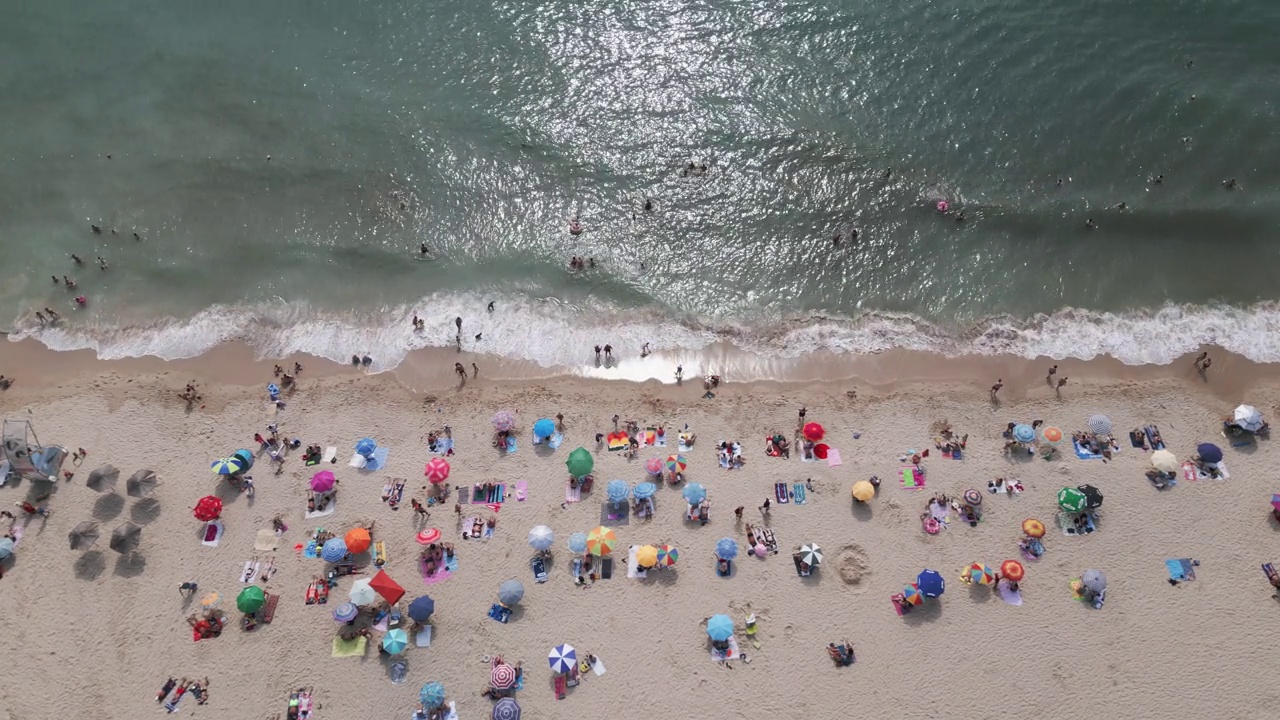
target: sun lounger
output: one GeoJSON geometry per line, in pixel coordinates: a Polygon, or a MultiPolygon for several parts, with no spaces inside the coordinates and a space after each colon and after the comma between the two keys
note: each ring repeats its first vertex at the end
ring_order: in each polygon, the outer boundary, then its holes
{"type": "Polygon", "coordinates": [[[774,484],[775,496],[775,502],[779,504],[788,504],[790,501],[789,494],[787,488],[787,484],[783,482],[778,482],[774,484]]]}
{"type": "Polygon", "coordinates": [[[274,615],[278,606],[280,595],[269,593],[265,593],[265,603],[259,615],[261,622],[266,623],[270,623],[274,620],[274,615]]]}
{"type": "Polygon", "coordinates": [[[792,492],[795,504],[805,504],[807,501],[806,489],[804,483],[794,483],[792,487],[792,492]]]}
{"type": "Polygon", "coordinates": [[[753,528],[754,534],[754,544],[763,544],[770,553],[777,554],[778,550],[778,545],[772,529],[756,527],[753,528]]]}

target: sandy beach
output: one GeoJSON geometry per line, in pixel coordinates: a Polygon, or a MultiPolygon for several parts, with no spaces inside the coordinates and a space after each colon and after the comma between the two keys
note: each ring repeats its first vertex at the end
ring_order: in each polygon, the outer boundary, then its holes
{"type": "MultiPolygon", "coordinates": [[[[279,412],[265,398],[273,364],[232,346],[189,361],[98,361],[83,353],[53,353],[27,343],[0,343],[0,372],[18,379],[0,398],[4,418],[30,420],[43,443],[89,451],[72,478],[53,485],[49,518],[26,517],[14,506],[45,486],[10,480],[0,495],[25,529],[0,583],[0,652],[11,661],[0,691],[0,718],[137,717],[159,711],[154,695],[169,676],[210,680],[208,704],[186,697],[177,712],[195,718],[283,718],[290,689],[314,685],[315,719],[410,718],[423,682],[441,681],[462,720],[489,719],[487,655],[524,663],[523,689],[515,694],[527,718],[766,717],[1079,717],[1084,707],[1108,717],[1273,717],[1280,695],[1270,684],[1278,605],[1258,565],[1280,560],[1280,525],[1269,518],[1274,468],[1268,441],[1237,449],[1221,435],[1219,418],[1246,401],[1273,419],[1280,400],[1280,373],[1214,349],[1214,368],[1202,379],[1188,357],[1168,366],[1127,367],[1109,360],[1058,363],[1071,381],[1058,395],[1044,380],[1048,360],[945,358],[907,353],[811,359],[780,372],[736,370],[705,400],[696,359],[652,357],[640,383],[589,368],[571,375],[539,374],[443,350],[394,372],[372,375],[311,360],[279,412]],[[433,643],[406,651],[407,682],[394,685],[373,643],[364,657],[331,657],[336,603],[345,602],[353,578],[340,578],[327,605],[306,605],[307,584],[329,566],[295,551],[320,526],[340,533],[372,520],[388,554],[385,571],[408,591],[400,606],[425,593],[435,600],[433,643]],[[686,476],[709,490],[710,523],[687,522],[679,489],[659,487],[653,519],[631,517],[618,533],[614,577],[577,587],[565,539],[600,525],[607,480],[645,481],[645,460],[675,453],[675,431],[687,424],[697,434],[686,476]],[[462,515],[497,518],[492,538],[462,541],[451,501],[420,524],[409,497],[425,498],[426,435],[449,424],[455,439],[450,485],[527,482],[527,500],[462,507],[462,515]],[[1071,434],[1096,412],[1110,416],[1122,448],[1110,461],[1080,460],[1066,444],[1056,460],[1002,453],[1005,423],[1042,421],[1071,434]],[[276,476],[264,455],[254,469],[255,497],[246,497],[209,471],[210,462],[245,447],[273,421],[286,436],[338,449],[338,464],[308,468],[294,451],[276,476]],[[1222,445],[1230,479],[1187,481],[1159,491],[1143,476],[1150,453],[1127,443],[1129,429],[1156,423],[1170,451],[1187,460],[1201,441],[1222,445]],[[1026,517],[1048,524],[1044,558],[1026,564],[1021,607],[957,580],[963,566],[1015,558],[1026,517]],[[823,425],[842,465],[767,457],[763,439],[774,431],[792,437],[799,408],[823,425]],[[248,633],[240,630],[234,601],[245,561],[275,559],[264,589],[281,597],[273,622],[248,633]],[[1094,534],[1068,538],[1053,524],[1058,489],[1087,483],[1106,494],[1094,534]],[[777,483],[808,484],[805,503],[773,504],[769,520],[782,552],[761,560],[745,555],[745,530],[777,483]],[[955,518],[937,536],[923,533],[919,516],[935,492],[958,496],[970,487],[982,491],[984,519],[973,528],[955,518]],[[904,454],[934,446],[934,424],[944,420],[969,439],[963,460],[926,457],[924,490],[899,486],[904,454]],[[596,446],[595,434],[610,432],[613,415],[668,429],[668,447],[643,447],[634,460],[596,446]],[[599,657],[607,668],[556,699],[546,653],[562,642],[599,657]],[[433,526],[455,545],[459,568],[450,579],[426,586],[418,570],[416,533],[433,526]],[[938,569],[948,580],[945,595],[900,618],[889,601],[924,568],[938,569]],[[624,569],[627,546],[663,543],[680,548],[676,567],[631,580],[624,569]],[[748,661],[714,662],[703,622],[717,612],[731,615],[748,661]],[[580,445],[595,455],[595,491],[566,506],[566,456],[580,445]],[[309,477],[330,468],[340,480],[335,513],[321,519],[304,519],[309,477]],[[230,621],[222,636],[194,643],[186,619],[214,591],[230,621]],[[225,533],[217,547],[203,547],[193,505],[210,493],[223,499],[225,533]],[[556,532],[546,584],[534,583],[526,534],[540,523],[556,532]],[[1104,571],[1110,583],[1100,611],[1074,600],[1068,583],[1088,567],[1104,571]],[[507,625],[486,617],[501,581],[521,579],[526,593],[507,625]],[[366,473],[346,466],[356,441],[367,436],[389,450],[384,469],[366,473]],[[514,455],[492,448],[491,415],[505,408],[519,421],[514,455]],[[132,560],[107,548],[107,534],[126,520],[142,526],[141,546],[132,560]],[[534,421],[564,413],[564,442],[555,452],[531,442],[534,421]],[[803,543],[820,544],[826,557],[812,577],[798,578],[789,555],[803,543]],[[124,479],[142,467],[155,470],[161,483],[148,500],[126,497],[124,479]],[[89,519],[99,522],[104,536],[87,552],[67,548],[70,529],[89,519]],[[743,546],[731,577],[717,577],[713,549],[726,536],[743,546]],[[109,462],[123,473],[114,491],[99,494],[84,484],[90,470],[109,462]],[[746,465],[731,471],[717,466],[715,445],[723,439],[741,442],[746,465]],[[256,537],[279,513],[289,526],[274,551],[255,550],[256,537]],[[1170,586],[1166,559],[1199,560],[1196,580],[1170,586]],[[874,475],[883,481],[873,501],[853,507],[849,486],[874,475]],[[846,640],[855,647],[857,663],[837,668],[827,656],[826,644],[846,640]],[[403,506],[394,511],[380,499],[385,482],[407,479],[403,506]],[[482,365],[481,376],[460,386],[449,372],[454,360],[482,365]],[[1022,494],[985,492],[995,477],[1021,482],[1022,494]],[[194,378],[205,398],[190,408],[177,395],[194,378]],[[755,613],[759,649],[744,632],[744,619],[755,613]],[[687,366],[684,384],[669,382],[676,361],[687,366]],[[998,376],[1006,384],[994,404],[987,390],[998,376]],[[200,585],[193,599],[177,591],[189,579],[200,585]]],[[[735,367],[706,357],[707,368],[735,367]]]]}

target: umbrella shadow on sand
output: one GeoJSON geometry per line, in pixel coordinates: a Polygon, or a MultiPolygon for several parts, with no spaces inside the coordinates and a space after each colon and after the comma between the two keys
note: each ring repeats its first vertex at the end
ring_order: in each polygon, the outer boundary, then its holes
{"type": "Polygon", "coordinates": [[[154,498],[144,498],[134,503],[130,511],[131,519],[134,523],[141,525],[147,524],[158,518],[161,508],[159,501],[154,498]]]}
{"type": "Polygon", "coordinates": [[[92,511],[92,517],[98,520],[109,520],[118,516],[124,509],[126,502],[124,497],[113,493],[107,493],[100,496],[95,502],[92,511]]]}
{"type": "Polygon", "coordinates": [[[994,589],[994,585],[982,585],[975,582],[970,585],[970,599],[975,602],[980,603],[985,603],[990,601],[995,594],[994,589]]]}
{"type": "Polygon", "coordinates": [[[912,611],[902,616],[903,621],[907,624],[912,626],[935,622],[942,616],[942,603],[936,599],[932,600],[926,599],[923,604],[912,609],[912,611]]]}
{"type": "Polygon", "coordinates": [[[117,559],[114,570],[114,572],[117,576],[129,578],[138,576],[144,572],[146,568],[146,561],[145,557],[138,553],[133,553],[121,554],[117,559]]]}
{"type": "Polygon", "coordinates": [[[224,502],[224,504],[230,503],[235,501],[243,494],[241,490],[232,485],[230,481],[225,480],[225,478],[220,477],[217,486],[212,494],[224,502]]]}
{"type": "Polygon", "coordinates": [[[862,503],[854,501],[852,503],[851,513],[855,520],[864,522],[872,520],[874,514],[872,506],[868,503],[862,503]]]}
{"type": "Polygon", "coordinates": [[[74,564],[74,574],[78,579],[91,581],[96,579],[106,570],[106,561],[103,552],[92,550],[82,554],[74,564]]]}

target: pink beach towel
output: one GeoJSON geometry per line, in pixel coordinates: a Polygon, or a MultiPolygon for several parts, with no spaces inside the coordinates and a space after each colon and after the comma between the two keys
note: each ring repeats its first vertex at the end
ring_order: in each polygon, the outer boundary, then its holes
{"type": "Polygon", "coordinates": [[[834,467],[842,465],[842,458],[839,450],[834,448],[830,448],[827,455],[828,467],[834,467]]]}
{"type": "Polygon", "coordinates": [[[528,482],[522,480],[515,483],[516,493],[516,500],[523,503],[527,498],[527,490],[528,482]]]}
{"type": "Polygon", "coordinates": [[[567,484],[566,489],[565,501],[570,503],[579,502],[581,501],[581,487],[572,487],[567,484]]]}
{"type": "Polygon", "coordinates": [[[438,569],[434,575],[427,575],[425,569],[425,563],[419,561],[419,570],[425,585],[431,585],[443,582],[452,577],[457,567],[457,558],[456,557],[447,559],[445,568],[438,569]]]}

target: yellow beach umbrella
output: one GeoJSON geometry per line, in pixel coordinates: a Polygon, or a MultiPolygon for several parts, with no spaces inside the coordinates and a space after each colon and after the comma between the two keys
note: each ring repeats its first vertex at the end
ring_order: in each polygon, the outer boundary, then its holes
{"type": "Polygon", "coordinates": [[[861,480],[853,484],[852,489],[852,497],[861,502],[866,502],[872,499],[875,494],[875,488],[868,480],[861,480]]]}
{"type": "Polygon", "coordinates": [[[649,567],[653,567],[657,565],[657,560],[658,552],[657,548],[651,545],[644,545],[637,549],[636,554],[636,561],[640,566],[649,567]]]}
{"type": "Polygon", "coordinates": [[[610,554],[617,542],[616,533],[610,528],[603,526],[599,526],[588,533],[587,542],[587,551],[594,556],[602,556],[610,554]]]}

